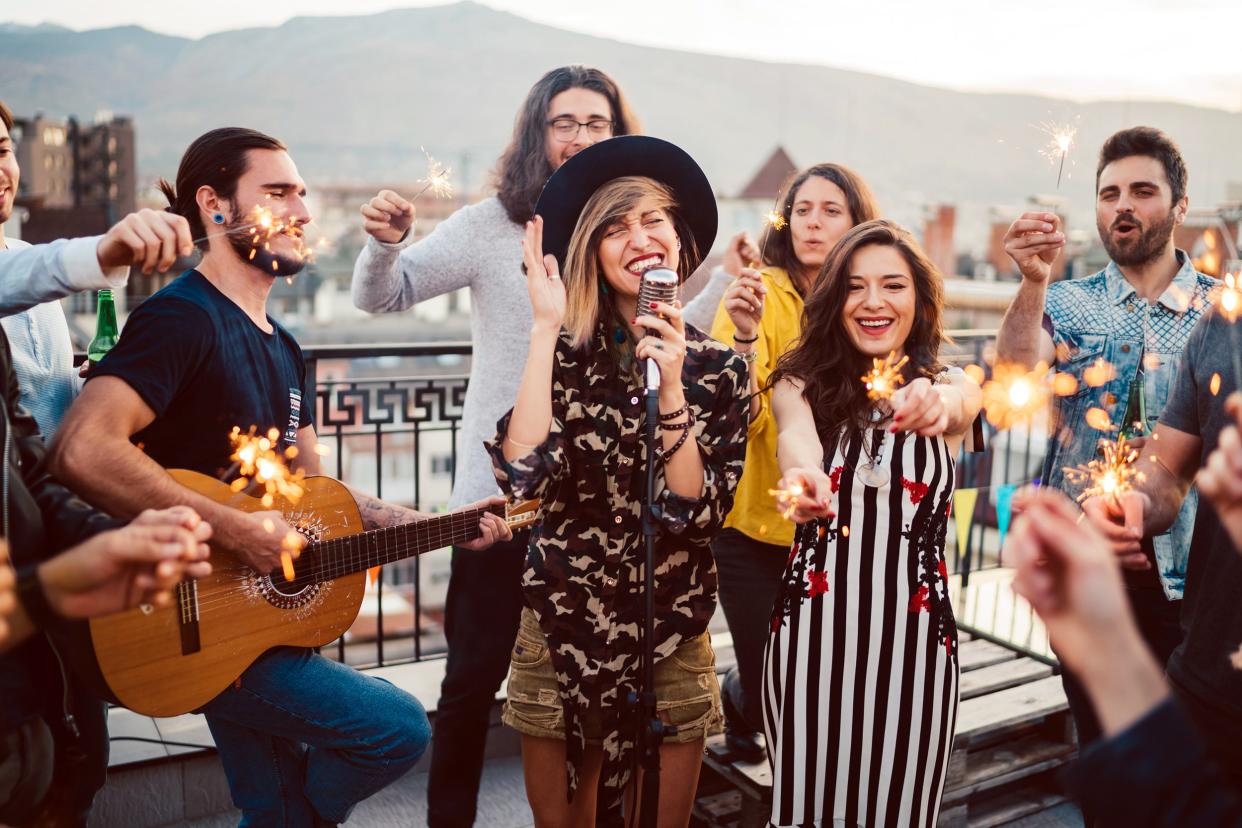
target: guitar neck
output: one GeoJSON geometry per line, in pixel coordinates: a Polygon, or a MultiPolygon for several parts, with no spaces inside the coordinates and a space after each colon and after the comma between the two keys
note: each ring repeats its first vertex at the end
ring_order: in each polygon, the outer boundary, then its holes
{"type": "MultiPolygon", "coordinates": [[[[299,571],[297,580],[326,581],[422,554],[428,551],[467,542],[480,536],[479,520],[487,511],[504,518],[505,506],[499,504],[485,509],[460,510],[398,526],[372,530],[311,544],[304,551],[301,561],[310,563],[309,571],[299,571]]],[[[295,563],[295,568],[302,570],[307,568],[295,563]]]]}

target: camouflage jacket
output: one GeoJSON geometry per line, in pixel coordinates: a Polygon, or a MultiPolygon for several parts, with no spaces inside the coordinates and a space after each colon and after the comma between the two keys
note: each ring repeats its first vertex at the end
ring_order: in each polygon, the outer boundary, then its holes
{"type": "MultiPolygon", "coordinates": [[[[644,544],[640,519],[645,491],[644,397],[638,376],[621,374],[606,350],[601,329],[589,348],[573,349],[565,332],[557,345],[552,378],[552,424],[546,441],[526,456],[507,463],[500,448],[512,410],[498,423],[498,435],[488,446],[500,487],[517,498],[542,498],[540,515],[533,527],[523,584],[526,603],[535,611],[548,641],[565,717],[568,781],[573,795],[585,743],[581,715],[598,710],[606,733],[599,805],[601,811],[615,808],[630,775],[635,739],[622,705],[641,678],[639,637],[642,621],[644,544]]],[[[656,544],[655,648],[657,661],[705,630],[715,610],[717,577],[709,545],[730,509],[745,454],[748,376],[743,359],[695,329],[687,329],[687,352],[683,368],[684,394],[696,421],[692,431],[705,467],[702,497],[684,498],[666,489],[662,464],[655,469],[656,513],[661,529],[656,544]]]]}

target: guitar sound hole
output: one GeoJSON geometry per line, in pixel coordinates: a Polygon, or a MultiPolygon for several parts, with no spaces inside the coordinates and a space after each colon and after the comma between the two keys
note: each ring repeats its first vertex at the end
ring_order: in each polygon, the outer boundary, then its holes
{"type": "MultiPolygon", "coordinates": [[[[296,597],[302,595],[312,588],[313,584],[304,580],[299,579],[291,582],[286,579],[282,570],[278,568],[269,575],[272,587],[279,595],[287,597],[296,597]]],[[[295,578],[297,573],[295,569],[295,578]]]]}

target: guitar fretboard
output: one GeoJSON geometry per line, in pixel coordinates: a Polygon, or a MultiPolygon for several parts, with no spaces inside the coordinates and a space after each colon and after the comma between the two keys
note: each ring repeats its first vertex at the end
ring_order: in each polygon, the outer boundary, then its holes
{"type": "Polygon", "coordinates": [[[504,517],[504,505],[497,505],[486,509],[461,510],[399,526],[372,530],[310,544],[294,564],[296,576],[290,583],[296,586],[307,586],[394,562],[432,550],[469,541],[479,536],[479,520],[486,511],[504,517]]]}

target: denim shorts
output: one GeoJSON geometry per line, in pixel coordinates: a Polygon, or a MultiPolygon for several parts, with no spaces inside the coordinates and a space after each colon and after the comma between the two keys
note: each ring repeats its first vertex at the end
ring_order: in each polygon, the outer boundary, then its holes
{"type": "MultiPolygon", "coordinates": [[[[723,731],[720,691],[715,669],[715,657],[708,632],[677,646],[672,654],[656,663],[654,673],[657,708],[665,720],[677,726],[677,734],[665,738],[666,742],[685,743],[700,740],[723,731]]],[[[565,740],[563,709],[546,639],[532,610],[523,607],[517,639],[513,648],[502,722],[525,735],[565,740]]],[[[605,734],[602,719],[597,710],[584,713],[582,723],[587,745],[601,745],[605,734]]]]}

